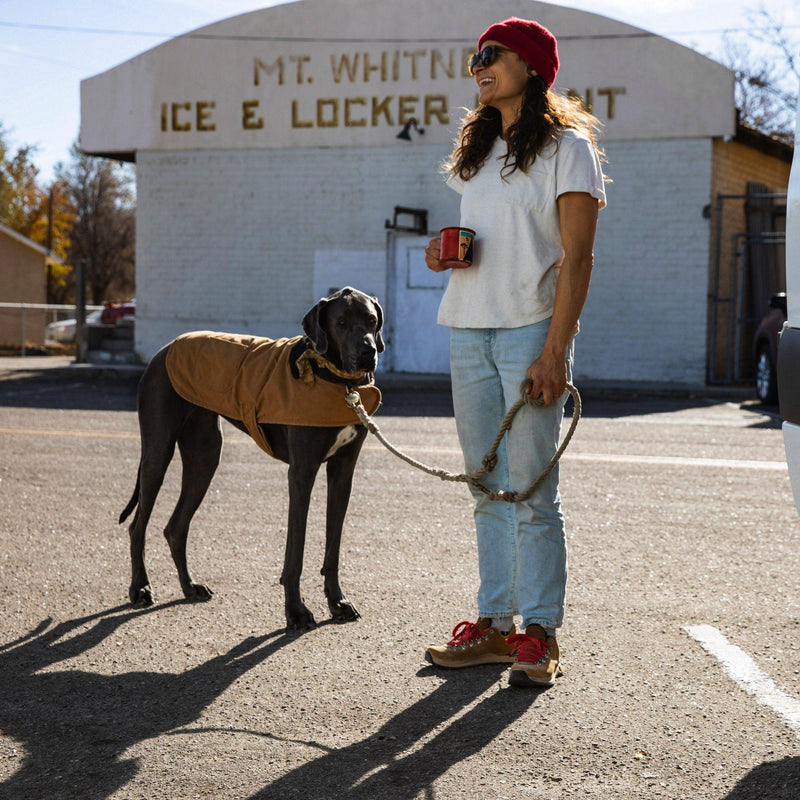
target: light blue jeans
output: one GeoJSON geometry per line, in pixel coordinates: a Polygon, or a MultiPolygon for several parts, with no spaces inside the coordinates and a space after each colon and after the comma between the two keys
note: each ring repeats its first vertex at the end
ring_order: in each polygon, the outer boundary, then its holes
{"type": "MultiPolygon", "coordinates": [[[[490,500],[475,487],[469,486],[475,500],[474,516],[477,535],[479,574],[478,609],[480,617],[522,616],[522,628],[535,623],[554,630],[563,623],[567,576],[567,550],[557,467],[527,501],[514,503],[490,500]]],[[[519,328],[477,329],[452,328],[450,335],[451,376],[455,417],[467,473],[474,475],[491,446],[508,410],[518,401],[527,369],[541,354],[550,320],[519,328]]],[[[517,412],[511,428],[499,446],[497,467],[480,480],[487,488],[525,491],[542,472],[557,449],[566,394],[547,408],[525,405],[517,412]]],[[[573,347],[571,342],[567,358],[567,376],[571,382],[573,347]]]]}

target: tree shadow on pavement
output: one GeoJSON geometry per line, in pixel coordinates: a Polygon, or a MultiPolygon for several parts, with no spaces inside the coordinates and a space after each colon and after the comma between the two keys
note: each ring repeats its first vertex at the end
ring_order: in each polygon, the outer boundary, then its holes
{"type": "Polygon", "coordinates": [[[800,757],[787,757],[779,761],[766,762],[754,768],[742,778],[724,800],[791,800],[797,800],[800,796],[800,757]]]}
{"type": "Polygon", "coordinates": [[[137,772],[136,759],[122,757],[130,746],[192,722],[238,678],[292,640],[281,630],[264,636],[247,638],[231,650],[183,673],[133,672],[110,675],[73,669],[53,670],[55,664],[85,654],[119,630],[130,619],[169,608],[174,602],[142,611],[123,606],[52,626],[48,619],[24,637],[0,647],[0,730],[20,744],[26,753],[18,770],[0,784],[0,799],[44,798],[62,800],[69,798],[106,798],[126,784],[137,772]]]}
{"type": "MultiPolygon", "coordinates": [[[[249,800],[264,800],[300,798],[307,800],[374,800],[378,798],[415,797],[423,791],[428,796],[433,782],[448,770],[481,751],[528,710],[541,692],[504,688],[477,700],[497,683],[504,668],[484,667],[444,674],[447,680],[431,693],[390,719],[371,736],[345,747],[330,749],[322,756],[289,772],[252,796],[249,800]]],[[[473,797],[493,797],[495,786],[471,787],[473,797]]],[[[420,673],[441,674],[427,668],[420,673]]]]}

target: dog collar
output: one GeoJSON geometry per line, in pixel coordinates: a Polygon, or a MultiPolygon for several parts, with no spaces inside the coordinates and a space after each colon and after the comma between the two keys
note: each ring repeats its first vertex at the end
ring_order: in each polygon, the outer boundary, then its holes
{"type": "Polygon", "coordinates": [[[309,361],[313,361],[336,376],[343,379],[351,381],[360,381],[367,375],[367,371],[351,372],[347,372],[340,369],[315,350],[308,348],[297,359],[296,364],[300,378],[308,385],[313,385],[315,381],[315,374],[309,361]]]}

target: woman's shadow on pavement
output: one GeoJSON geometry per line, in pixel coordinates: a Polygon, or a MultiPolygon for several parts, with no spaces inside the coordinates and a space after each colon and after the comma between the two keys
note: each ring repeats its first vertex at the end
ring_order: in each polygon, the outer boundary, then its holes
{"type": "MultiPolygon", "coordinates": [[[[500,689],[475,702],[499,681],[506,668],[485,666],[478,669],[459,670],[443,673],[426,667],[420,674],[443,675],[448,679],[432,692],[389,720],[375,734],[346,747],[331,749],[316,759],[291,771],[252,796],[249,800],[268,800],[298,798],[306,800],[373,800],[380,798],[416,797],[423,791],[429,797],[433,782],[448,770],[482,751],[491,741],[525,713],[540,695],[540,691],[500,689]]],[[[493,797],[496,789],[490,778],[486,785],[473,787],[475,797],[493,797]]],[[[465,780],[472,780],[475,774],[497,775],[496,771],[485,772],[478,767],[470,770],[465,780]]]]}

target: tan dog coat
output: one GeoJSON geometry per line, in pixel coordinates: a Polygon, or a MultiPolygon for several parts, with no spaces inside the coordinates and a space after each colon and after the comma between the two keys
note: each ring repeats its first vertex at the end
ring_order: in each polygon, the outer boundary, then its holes
{"type": "MultiPolygon", "coordinates": [[[[290,354],[303,337],[283,338],[277,340],[245,335],[203,331],[182,334],[171,344],[166,357],[166,368],[173,387],[185,400],[229,418],[241,421],[257,444],[272,457],[272,451],[258,423],[272,423],[303,426],[337,427],[361,423],[355,411],[345,403],[346,388],[344,384],[331,382],[317,378],[311,385],[292,375],[290,354]]],[[[362,403],[370,415],[374,414],[381,402],[381,392],[371,381],[368,385],[351,387],[361,395],[362,403]]]]}

